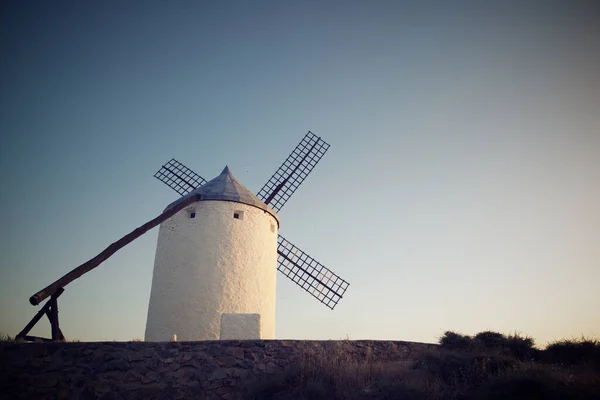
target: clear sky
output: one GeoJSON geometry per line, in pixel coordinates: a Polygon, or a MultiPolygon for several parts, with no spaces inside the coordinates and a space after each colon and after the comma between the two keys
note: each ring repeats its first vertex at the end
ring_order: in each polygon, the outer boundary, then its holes
{"type": "MultiPolygon", "coordinates": [[[[35,315],[29,296],[104,249],[109,244],[160,213],[177,195],[151,175],[173,156],[209,180],[227,165],[244,185],[257,192],[309,129],[331,143],[329,152],[280,213],[281,234],[351,283],[346,296],[333,312],[279,274],[277,294],[277,337],[305,339],[390,339],[434,342],[448,328],[470,334],[487,329],[530,334],[541,344],[558,338],[600,333],[600,12],[593,2],[564,1],[559,8],[546,1],[526,6],[503,5],[415,6],[418,2],[279,1],[197,2],[2,2],[0,17],[0,217],[0,331],[14,335],[35,315]]],[[[67,338],[86,340],[129,340],[143,337],[157,235],[157,228],[116,254],[99,268],[68,285],[59,302],[61,327],[67,338]]],[[[50,335],[47,320],[32,333],[50,335]]]]}

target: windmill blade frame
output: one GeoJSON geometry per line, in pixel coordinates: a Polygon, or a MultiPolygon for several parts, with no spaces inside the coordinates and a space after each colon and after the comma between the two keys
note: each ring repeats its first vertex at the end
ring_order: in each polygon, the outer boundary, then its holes
{"type": "Polygon", "coordinates": [[[276,213],[281,209],[310,173],[327,151],[330,145],[309,130],[308,132],[287,158],[257,194],[257,197],[272,208],[276,213]]]}
{"type": "MultiPolygon", "coordinates": [[[[347,290],[350,283],[340,277],[283,237],[278,234],[277,263],[277,270],[291,280],[329,308],[333,310],[347,290]]],[[[328,150],[330,145],[310,131],[304,137],[275,173],[263,187],[257,195],[264,203],[269,205],[275,212],[279,211],[328,150]]],[[[159,170],[154,176],[183,196],[207,182],[204,178],[173,158],[172,159],[164,165],[159,170]]]]}
{"type": "Polygon", "coordinates": [[[174,190],[181,196],[185,195],[208,182],[204,178],[183,164],[173,158],[172,158],[159,169],[153,176],[174,190]]]}
{"type": "Polygon", "coordinates": [[[277,269],[283,274],[326,306],[333,310],[338,303],[343,297],[350,283],[340,277],[283,237],[279,234],[277,251],[278,255],[278,262],[277,269]]]}

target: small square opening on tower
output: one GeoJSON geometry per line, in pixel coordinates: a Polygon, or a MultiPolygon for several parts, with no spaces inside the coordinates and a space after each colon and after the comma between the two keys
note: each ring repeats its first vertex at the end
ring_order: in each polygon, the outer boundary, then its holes
{"type": "Polygon", "coordinates": [[[235,210],[237,211],[234,211],[233,218],[236,219],[243,220],[244,212],[239,210],[235,210]]]}
{"type": "Polygon", "coordinates": [[[187,210],[189,218],[193,218],[192,219],[196,217],[196,212],[195,208],[191,208],[187,210]]]}

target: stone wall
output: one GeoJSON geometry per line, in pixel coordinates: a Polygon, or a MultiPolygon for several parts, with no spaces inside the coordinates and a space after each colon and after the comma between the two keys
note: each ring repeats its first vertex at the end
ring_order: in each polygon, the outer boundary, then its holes
{"type": "Polygon", "coordinates": [[[221,341],[153,343],[148,342],[56,343],[40,343],[0,344],[0,398],[21,399],[177,399],[181,398],[214,399],[228,399],[243,398],[248,382],[256,382],[316,354],[325,354],[329,357],[344,354],[345,359],[397,360],[410,359],[420,352],[435,345],[407,342],[387,341],[221,341]]]}

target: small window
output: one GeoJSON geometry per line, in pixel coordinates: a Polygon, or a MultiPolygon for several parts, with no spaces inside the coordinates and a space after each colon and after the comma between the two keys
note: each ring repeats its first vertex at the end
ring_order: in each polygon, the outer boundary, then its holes
{"type": "Polygon", "coordinates": [[[243,211],[236,210],[235,212],[234,210],[233,218],[236,219],[243,220],[243,211]]]}
{"type": "Polygon", "coordinates": [[[189,218],[193,218],[192,219],[196,217],[196,215],[195,208],[191,208],[187,210],[189,217],[189,218]]]}
{"type": "Polygon", "coordinates": [[[196,214],[195,212],[191,212],[190,214],[190,218],[195,218],[196,214]]]}

